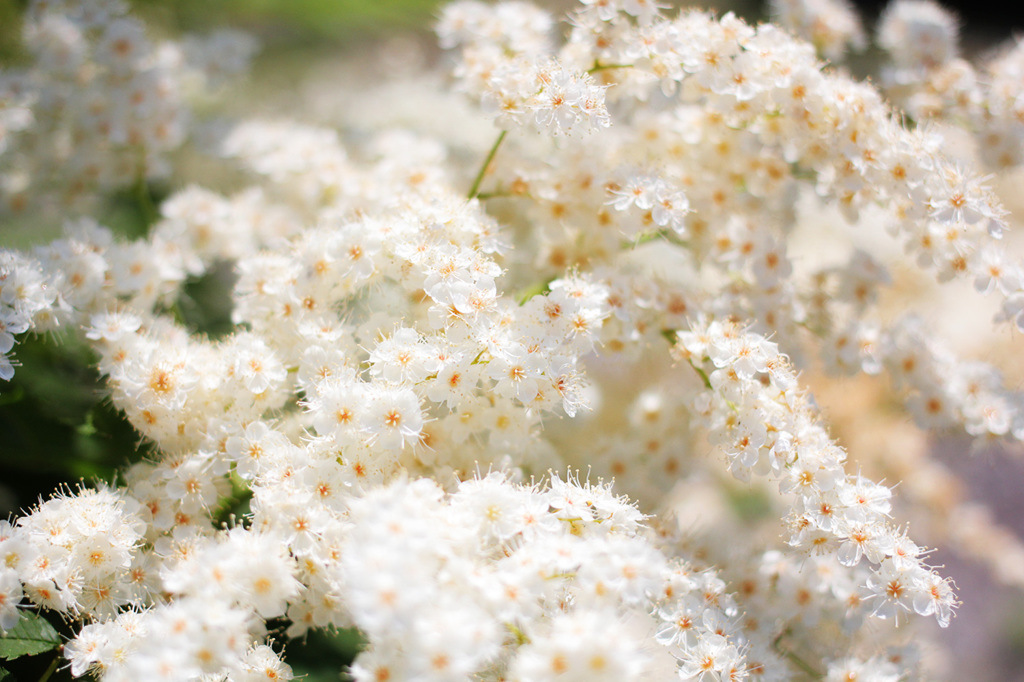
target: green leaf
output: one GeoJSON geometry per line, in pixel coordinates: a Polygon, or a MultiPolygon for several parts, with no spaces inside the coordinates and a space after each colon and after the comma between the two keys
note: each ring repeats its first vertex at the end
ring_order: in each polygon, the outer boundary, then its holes
{"type": "Polygon", "coordinates": [[[57,648],[61,643],[61,639],[56,630],[43,618],[38,613],[23,611],[21,619],[15,627],[0,636],[0,658],[10,660],[24,656],[34,655],[57,648]]]}
{"type": "Polygon", "coordinates": [[[2,667],[0,667],[0,682],[15,682],[15,678],[9,671],[2,667]]]}

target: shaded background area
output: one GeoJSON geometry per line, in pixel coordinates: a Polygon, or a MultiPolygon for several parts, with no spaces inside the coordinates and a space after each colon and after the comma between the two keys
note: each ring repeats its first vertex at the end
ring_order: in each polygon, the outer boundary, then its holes
{"type": "MultiPolygon", "coordinates": [[[[996,583],[986,568],[953,552],[939,548],[931,557],[932,562],[946,567],[943,573],[954,577],[962,604],[950,627],[938,636],[950,660],[951,680],[1024,680],[1024,594],[1019,590],[996,583]]],[[[933,439],[931,453],[958,475],[972,499],[982,501],[992,510],[994,518],[1015,532],[1019,538],[1024,538],[1024,463],[1020,452],[1010,453],[988,448],[974,455],[966,455],[972,444],[965,438],[933,439]]]]}
{"type": "MultiPolygon", "coordinates": [[[[63,485],[84,479],[113,481],[117,469],[147,456],[150,451],[105,399],[90,349],[68,338],[37,338],[18,347],[17,356],[23,364],[10,385],[0,388],[0,517],[25,509],[63,485]]],[[[427,59],[434,41],[429,28],[443,2],[426,0],[133,0],[132,4],[157,35],[175,36],[185,32],[204,32],[219,26],[248,30],[263,43],[246,85],[250,92],[298,91],[307,66],[380,54],[372,47],[399,35],[424,47],[409,58],[427,59]]],[[[956,579],[963,604],[951,628],[937,635],[951,663],[951,679],[988,680],[1024,679],[1024,595],[995,585],[985,569],[952,553],[938,551],[932,559],[956,579]]],[[[1019,492],[1024,478],[1024,462],[1000,452],[985,452],[968,459],[969,442],[961,438],[936,440],[933,453],[963,477],[973,498],[987,501],[998,520],[1024,537],[1024,500],[1019,492]]],[[[333,635],[319,633],[287,645],[287,662],[309,682],[339,680],[339,666],[359,649],[358,635],[348,631],[333,635]]],[[[958,13],[963,23],[964,50],[968,54],[982,54],[1024,27],[1024,3],[1017,3],[1015,11],[996,13],[989,3],[943,3],[958,13]]],[[[193,329],[217,335],[230,325],[222,297],[212,293],[230,280],[230,273],[218,272],[188,284],[184,316],[193,329]]],[[[27,0],[0,0],[0,66],[22,63],[28,58],[20,42],[21,16],[27,0]]],[[[145,233],[146,219],[132,196],[113,196],[104,208],[104,223],[131,237],[145,233]]],[[[732,9],[752,22],[769,18],[762,4],[752,2],[716,2],[718,10],[732,9]]],[[[50,661],[26,661],[8,665],[20,680],[37,680],[50,661]]],[[[856,3],[869,30],[885,3],[873,0],[856,3]]],[[[564,13],[575,3],[561,0],[538,3],[564,13]]],[[[153,186],[148,189],[157,203],[172,188],[153,186]]],[[[854,68],[870,69],[872,56],[869,52],[854,68]]],[[[12,245],[1,227],[0,246],[12,245]]],[[[50,679],[72,679],[64,669],[50,679]]],[[[297,109],[293,115],[301,120],[304,111],[297,109]]],[[[283,622],[270,625],[283,631],[283,622]]]]}

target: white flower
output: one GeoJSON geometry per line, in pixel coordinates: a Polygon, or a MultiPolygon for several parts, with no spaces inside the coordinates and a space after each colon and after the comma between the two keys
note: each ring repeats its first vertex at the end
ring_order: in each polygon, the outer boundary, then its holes
{"type": "Polygon", "coordinates": [[[22,599],[22,586],[17,574],[12,568],[5,566],[0,570],[0,631],[9,630],[15,626],[20,618],[18,607],[22,599]]]}
{"type": "Polygon", "coordinates": [[[550,625],[551,631],[542,637],[537,637],[520,649],[512,665],[513,675],[519,679],[541,681],[568,680],[622,680],[641,679],[648,659],[639,640],[614,612],[582,609],[555,617],[550,625]]]}
{"type": "Polygon", "coordinates": [[[928,573],[913,586],[913,607],[916,613],[923,616],[935,616],[941,626],[945,627],[949,624],[953,609],[957,603],[948,579],[942,578],[934,573],[928,573]]]}
{"type": "Polygon", "coordinates": [[[869,594],[874,603],[873,614],[883,618],[892,618],[898,622],[899,616],[910,611],[914,599],[925,591],[921,587],[929,584],[929,572],[917,565],[909,566],[901,566],[890,559],[885,559],[881,565],[866,581],[869,594]]]}
{"type": "Polygon", "coordinates": [[[441,364],[437,357],[437,351],[414,329],[402,327],[398,329],[388,337],[380,341],[370,354],[371,374],[378,376],[391,383],[415,384],[439,370],[441,364]]]}
{"type": "Polygon", "coordinates": [[[701,682],[708,680],[728,679],[729,671],[739,666],[740,656],[736,647],[725,637],[717,634],[701,633],[695,647],[688,649],[679,670],[680,679],[701,682]]]}
{"type": "Polygon", "coordinates": [[[380,387],[375,386],[367,391],[365,408],[360,415],[360,425],[372,443],[386,450],[394,450],[418,444],[423,422],[423,416],[419,399],[411,389],[380,387]]]}

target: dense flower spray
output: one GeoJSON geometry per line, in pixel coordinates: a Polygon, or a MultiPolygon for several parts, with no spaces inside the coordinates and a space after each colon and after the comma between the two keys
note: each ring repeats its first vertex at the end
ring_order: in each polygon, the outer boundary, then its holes
{"type": "MultiPolygon", "coordinates": [[[[30,604],[82,623],[64,650],[72,673],[107,680],[284,680],[292,677],[279,643],[319,628],[359,628],[368,642],[349,670],[355,680],[654,680],[919,679],[935,673],[916,652],[918,616],[949,626],[958,598],[898,516],[892,487],[870,477],[829,431],[799,373],[818,364],[837,374],[885,374],[917,424],[1007,442],[1024,439],[1024,400],[990,364],[960,361],[916,316],[886,317],[877,302],[893,280],[877,254],[851,249],[840,265],[798,263],[790,251],[807,202],[836,208],[848,222],[881,214],[908,261],[941,282],[961,277],[1000,303],[999,320],[1024,328],[1022,267],[998,241],[1014,221],[978,170],[944,153],[944,128],[923,121],[966,121],[988,167],[1009,167],[1021,161],[1019,47],[991,61],[985,85],[957,55],[955,23],[933,3],[900,0],[885,12],[877,40],[893,57],[881,83],[919,124],[901,122],[877,90],[821,65],[866,41],[854,13],[842,2],[773,2],[784,29],[691,10],[670,16],[649,0],[583,0],[559,40],[552,15],[527,3],[456,2],[443,11],[437,28],[457,92],[494,123],[494,144],[467,161],[456,130],[440,139],[389,129],[352,145],[336,130],[287,121],[239,121],[218,151],[252,183],[231,195],[191,185],[167,197],[148,236],[129,243],[87,216],[67,221],[64,237],[28,252],[0,251],[0,377],[15,375],[15,345],[27,331],[80,333],[93,349],[111,401],[158,455],[127,468],[117,485],[64,491],[0,528],[0,628],[10,631],[30,604]],[[190,332],[171,312],[185,282],[225,262],[234,267],[233,333],[216,341],[190,332]],[[711,510],[736,486],[763,492],[776,539],[711,510]],[[252,496],[248,513],[223,526],[217,510],[241,489],[252,496]],[[694,504],[716,519],[710,528],[694,523],[694,504]],[[268,619],[288,624],[268,635],[268,619]]],[[[160,173],[170,150],[188,142],[186,54],[211,82],[239,67],[253,46],[230,33],[185,48],[155,48],[117,0],[32,3],[26,31],[37,58],[28,71],[0,74],[0,195],[18,211],[55,194],[81,210],[99,193],[160,173]]],[[[975,514],[976,527],[995,534],[999,529],[975,514]]]]}

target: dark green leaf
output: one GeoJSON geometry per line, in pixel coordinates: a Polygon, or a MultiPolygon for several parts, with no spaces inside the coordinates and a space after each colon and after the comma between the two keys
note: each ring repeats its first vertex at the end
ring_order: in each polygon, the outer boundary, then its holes
{"type": "Polygon", "coordinates": [[[336,682],[340,679],[351,679],[341,677],[341,672],[352,663],[360,651],[366,648],[367,638],[355,627],[336,631],[312,630],[303,638],[289,642],[287,653],[287,661],[292,667],[297,679],[301,676],[307,682],[336,682]]]}
{"type": "Polygon", "coordinates": [[[0,636],[0,658],[10,660],[24,656],[34,655],[57,648],[61,643],[60,637],[56,631],[46,620],[36,613],[25,611],[17,625],[6,633],[0,636]]]}

